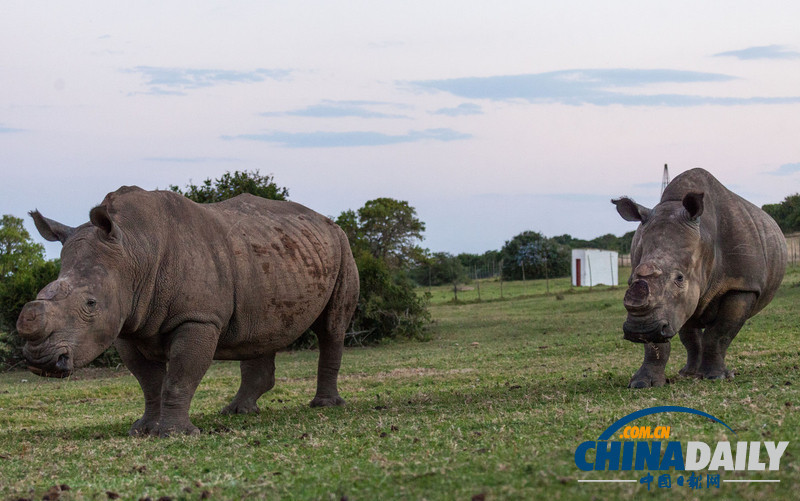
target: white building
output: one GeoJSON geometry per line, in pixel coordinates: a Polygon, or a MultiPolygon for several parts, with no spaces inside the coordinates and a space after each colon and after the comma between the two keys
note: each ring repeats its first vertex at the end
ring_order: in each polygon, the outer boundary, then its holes
{"type": "Polygon", "coordinates": [[[607,285],[614,286],[618,285],[619,278],[618,269],[618,253],[614,251],[591,249],[572,249],[572,285],[577,287],[584,286],[607,285]]]}

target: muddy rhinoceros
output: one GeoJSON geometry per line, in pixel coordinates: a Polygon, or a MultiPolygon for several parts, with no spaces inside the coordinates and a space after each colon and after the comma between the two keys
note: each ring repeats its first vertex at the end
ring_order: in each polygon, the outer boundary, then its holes
{"type": "Polygon", "coordinates": [[[60,276],[23,307],[16,327],[26,342],[23,350],[32,371],[46,376],[65,377],[115,344],[127,368],[137,377],[145,397],[144,415],[129,429],[131,434],[199,433],[187,415],[194,392],[213,359],[241,360],[241,387],[223,413],[257,412],[257,399],[274,385],[274,354],[311,328],[320,340],[316,395],[311,406],[342,405],[337,386],[344,336],[360,295],[358,273],[345,233],[329,219],[295,203],[243,195],[215,204],[197,204],[180,195],[165,191],[146,191],[136,187],[121,187],[90,212],[90,221],[74,229],[32,212],[37,229],[45,239],[63,243],[60,276]]]}
{"type": "Polygon", "coordinates": [[[666,187],[659,204],[650,210],[625,197],[612,201],[624,220],[640,222],[632,241],[631,258],[632,270],[624,300],[628,314],[623,326],[624,339],[644,344],[644,363],[630,380],[629,387],[638,388],[665,385],[665,368],[670,352],[670,340],[677,332],[687,351],[687,363],[680,371],[680,375],[712,379],[733,377],[724,364],[727,348],[747,319],[755,315],[771,301],[783,278],[787,259],[786,242],[780,229],[773,219],[759,208],[728,190],[704,169],[693,169],[679,175],[666,187]]]}

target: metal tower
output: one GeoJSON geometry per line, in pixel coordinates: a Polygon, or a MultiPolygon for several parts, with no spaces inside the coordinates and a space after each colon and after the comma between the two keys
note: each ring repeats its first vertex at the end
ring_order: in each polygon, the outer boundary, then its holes
{"type": "Polygon", "coordinates": [[[669,178],[668,165],[666,164],[665,163],[664,167],[662,179],[661,192],[662,196],[666,188],[669,183],[669,178]]]}

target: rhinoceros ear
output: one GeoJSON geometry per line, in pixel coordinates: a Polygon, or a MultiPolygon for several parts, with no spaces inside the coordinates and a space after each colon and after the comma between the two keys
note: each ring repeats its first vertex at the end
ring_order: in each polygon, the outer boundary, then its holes
{"type": "Polygon", "coordinates": [[[94,208],[90,212],[90,222],[99,229],[98,234],[104,240],[111,242],[119,242],[121,235],[118,225],[114,222],[105,206],[101,205],[94,208]]]}
{"type": "Polygon", "coordinates": [[[645,222],[649,217],[652,210],[636,203],[628,197],[623,197],[610,201],[617,206],[616,207],[617,211],[624,220],[629,221],[636,221],[645,222]]]}
{"type": "Polygon", "coordinates": [[[689,192],[684,197],[682,201],[683,206],[687,212],[690,220],[695,221],[702,215],[704,208],[704,192],[689,192]]]}
{"type": "Polygon", "coordinates": [[[41,215],[38,210],[35,210],[28,213],[33,219],[36,227],[42,237],[49,241],[59,241],[63,244],[76,230],[76,228],[70,227],[47,218],[41,215]]]}

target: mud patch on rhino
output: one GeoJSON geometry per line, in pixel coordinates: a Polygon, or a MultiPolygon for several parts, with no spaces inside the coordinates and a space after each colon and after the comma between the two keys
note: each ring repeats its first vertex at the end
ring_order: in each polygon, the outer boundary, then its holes
{"type": "Polygon", "coordinates": [[[297,244],[289,235],[283,234],[280,238],[281,243],[284,247],[287,252],[292,256],[298,255],[299,248],[297,244]]]}
{"type": "Polygon", "coordinates": [[[258,255],[266,255],[269,253],[269,249],[265,246],[257,244],[251,244],[251,247],[254,253],[258,255]]]}
{"type": "Polygon", "coordinates": [[[295,317],[296,316],[290,313],[281,313],[279,316],[284,327],[288,329],[289,328],[294,324],[295,317]]]}

